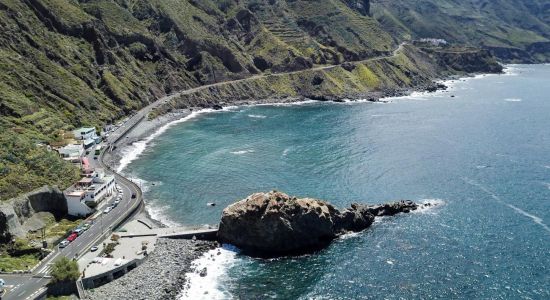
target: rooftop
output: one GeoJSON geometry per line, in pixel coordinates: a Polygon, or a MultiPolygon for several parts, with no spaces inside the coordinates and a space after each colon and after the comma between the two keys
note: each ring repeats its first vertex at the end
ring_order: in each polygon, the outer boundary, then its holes
{"type": "Polygon", "coordinates": [[[84,132],[95,131],[95,128],[93,127],[80,127],[82,128],[78,128],[72,131],[75,132],[79,132],[77,133],[84,132]]]}
{"type": "Polygon", "coordinates": [[[99,176],[87,177],[82,177],[77,183],[65,190],[65,195],[80,195],[74,193],[82,193],[95,191],[100,189],[106,182],[111,181],[114,177],[111,175],[107,175],[103,176],[101,172],[99,176]]]}

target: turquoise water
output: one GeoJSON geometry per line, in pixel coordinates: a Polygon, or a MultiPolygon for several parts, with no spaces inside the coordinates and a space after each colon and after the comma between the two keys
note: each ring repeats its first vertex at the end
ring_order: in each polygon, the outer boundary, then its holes
{"type": "Polygon", "coordinates": [[[445,298],[550,299],[550,142],[550,66],[535,66],[512,66],[510,74],[485,76],[456,82],[450,92],[391,99],[391,103],[307,103],[303,105],[239,107],[227,111],[203,114],[190,121],[174,125],[152,142],[142,154],[125,169],[126,174],[143,179],[152,214],[165,221],[186,225],[213,224],[217,222],[223,207],[254,192],[278,189],[293,195],[318,197],[342,207],[354,202],[378,203],[395,199],[430,200],[441,204],[436,209],[381,220],[364,232],[340,239],[316,255],[262,261],[234,254],[219,270],[219,275],[201,288],[217,289],[221,294],[211,291],[202,298],[224,297],[296,299],[445,298]],[[214,208],[206,206],[207,201],[218,203],[214,208]]]}

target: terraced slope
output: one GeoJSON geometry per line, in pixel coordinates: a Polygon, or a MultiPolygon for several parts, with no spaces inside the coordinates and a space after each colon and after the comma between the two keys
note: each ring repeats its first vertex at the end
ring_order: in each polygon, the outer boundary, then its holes
{"type": "MultiPolygon", "coordinates": [[[[13,166],[22,164],[13,159],[13,144],[47,143],[61,139],[61,131],[84,125],[98,126],[118,119],[169,93],[210,83],[248,77],[266,72],[283,72],[310,68],[314,65],[336,63],[351,58],[363,59],[389,49],[397,44],[370,17],[359,14],[338,0],[322,0],[318,4],[308,1],[119,0],[0,0],[0,128],[2,132],[2,160],[0,164],[0,186],[10,186],[10,193],[0,192],[0,198],[26,191],[44,183],[65,185],[69,180],[50,176],[53,170],[43,170],[35,180],[20,180],[24,176],[13,166]],[[340,35],[343,27],[354,34],[340,35]],[[320,30],[318,35],[313,31],[315,27],[320,30]],[[330,25],[349,21],[349,24],[330,25]],[[330,11],[337,13],[325,15],[330,11]]],[[[61,171],[68,167],[61,164],[57,169],[61,171]]]]}
{"type": "MultiPolygon", "coordinates": [[[[498,16],[490,11],[499,7],[490,3],[483,8],[473,5],[484,1],[473,0],[471,5],[449,0],[412,1],[396,0],[392,2],[361,0],[50,0],[0,0],[0,159],[0,199],[46,184],[67,185],[75,175],[63,162],[50,163],[51,156],[44,147],[38,148],[33,160],[20,154],[35,152],[28,148],[38,142],[50,143],[62,139],[61,131],[81,126],[99,126],[119,119],[168,94],[212,83],[259,77],[257,81],[247,81],[237,85],[227,84],[222,91],[224,101],[255,96],[317,96],[334,92],[334,96],[355,95],[401,84],[407,88],[418,82],[424,82],[448,66],[422,65],[438,63],[413,49],[399,59],[357,65],[355,69],[341,67],[329,70],[315,69],[321,66],[363,61],[372,58],[388,56],[406,38],[443,32],[456,41],[482,45],[481,40],[492,41],[488,45],[497,53],[512,53],[500,48],[513,47],[521,53],[546,47],[548,12],[533,13],[525,22],[517,22],[512,11],[496,25],[496,33],[509,32],[490,39],[472,29],[462,33],[462,23],[456,20],[461,14],[470,16],[469,10],[476,9],[480,11],[470,15],[490,24],[498,16]],[[276,77],[261,77],[268,74],[282,74],[309,69],[299,76],[294,73],[276,77]],[[16,153],[18,145],[25,145],[25,152],[16,153]]],[[[176,107],[220,101],[216,92],[204,96],[204,91],[172,104],[176,107]]],[[[517,7],[534,12],[547,6],[544,0],[521,0],[517,7]]],[[[488,61],[487,55],[481,55],[483,61],[488,61]]]]}
{"type": "Polygon", "coordinates": [[[371,13],[382,24],[385,29],[399,39],[422,38],[442,38],[452,42],[472,45],[487,48],[500,58],[510,62],[550,62],[550,1],[546,0],[471,0],[467,1],[447,0],[376,0],[371,2],[371,13]]]}

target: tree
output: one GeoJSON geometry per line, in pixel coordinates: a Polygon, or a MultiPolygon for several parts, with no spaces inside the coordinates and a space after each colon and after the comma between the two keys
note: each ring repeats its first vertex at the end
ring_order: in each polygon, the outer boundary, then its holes
{"type": "Polygon", "coordinates": [[[52,268],[51,274],[53,283],[65,281],[75,281],[79,278],[80,274],[78,267],[78,263],[76,261],[68,259],[67,257],[63,257],[55,262],[52,268]]]}

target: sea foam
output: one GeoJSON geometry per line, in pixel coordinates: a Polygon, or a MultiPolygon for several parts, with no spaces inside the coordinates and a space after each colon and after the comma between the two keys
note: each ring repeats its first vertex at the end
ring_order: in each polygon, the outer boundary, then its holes
{"type": "Polygon", "coordinates": [[[222,289],[219,283],[227,274],[228,269],[235,263],[239,250],[233,246],[227,245],[223,245],[223,247],[214,249],[207,252],[192,263],[192,267],[193,271],[186,274],[187,281],[186,288],[179,294],[179,300],[192,300],[229,299],[233,296],[226,290],[222,289]],[[206,276],[201,277],[199,272],[206,267],[206,276]]]}
{"type": "Polygon", "coordinates": [[[251,153],[253,153],[256,151],[252,149],[246,149],[248,150],[244,150],[232,151],[230,152],[231,154],[240,155],[251,153]]]}
{"type": "Polygon", "coordinates": [[[169,227],[179,227],[183,226],[179,223],[174,221],[169,217],[168,216],[167,212],[171,210],[171,207],[167,205],[163,206],[161,206],[157,204],[146,200],[145,203],[145,208],[150,217],[155,220],[169,227]]]}
{"type": "Polygon", "coordinates": [[[416,213],[428,213],[432,214],[435,213],[435,209],[437,209],[445,205],[446,203],[443,199],[435,198],[428,198],[424,199],[421,199],[416,203],[421,204],[426,204],[430,203],[432,205],[428,206],[420,205],[418,209],[411,212],[416,213]]]}
{"type": "MultiPolygon", "coordinates": [[[[123,171],[129,164],[140,156],[144,152],[147,147],[154,139],[163,134],[167,130],[171,127],[177,124],[185,122],[193,119],[203,114],[207,113],[216,112],[221,110],[207,109],[203,109],[198,111],[194,111],[186,116],[176,120],[167,123],[162,126],[156,131],[145,139],[132,143],[131,145],[122,150],[122,154],[123,154],[118,167],[117,168],[117,172],[123,171]]],[[[237,108],[237,106],[229,106],[225,107],[220,111],[227,111],[237,108]]]]}
{"type": "Polygon", "coordinates": [[[263,119],[268,117],[264,115],[260,115],[248,114],[247,116],[251,118],[262,119],[263,119]]]}

